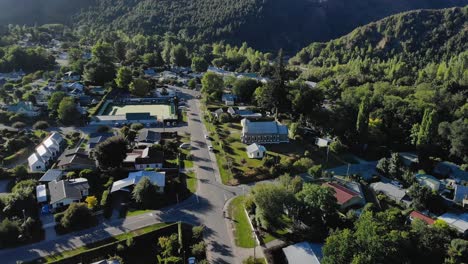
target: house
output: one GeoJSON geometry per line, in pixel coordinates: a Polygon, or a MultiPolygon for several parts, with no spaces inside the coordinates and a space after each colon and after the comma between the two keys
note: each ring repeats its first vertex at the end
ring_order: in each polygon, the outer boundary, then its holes
{"type": "Polygon", "coordinates": [[[454,190],[454,196],[453,200],[455,203],[462,204],[464,208],[465,206],[466,200],[468,200],[468,187],[462,185],[456,184],[454,190]]]}
{"type": "Polygon", "coordinates": [[[287,126],[281,124],[276,121],[271,121],[253,122],[247,119],[243,119],[241,122],[242,128],[241,141],[245,144],[250,144],[254,143],[263,144],[268,144],[289,143],[288,130],[287,126]]]}
{"type": "Polygon", "coordinates": [[[82,93],[84,89],[84,85],[80,83],[76,82],[72,82],[74,83],[69,83],[64,85],[64,87],[68,89],[70,91],[78,91],[82,93]]]}
{"type": "Polygon", "coordinates": [[[154,77],[156,75],[156,71],[152,68],[147,68],[149,69],[145,69],[144,72],[144,76],[147,77],[154,77]]]}
{"type": "Polygon", "coordinates": [[[258,159],[262,159],[264,156],[266,152],[266,148],[264,146],[254,143],[250,145],[246,147],[246,149],[248,157],[253,159],[254,158],[258,159]]]}
{"type": "Polygon", "coordinates": [[[159,98],[175,98],[173,97],[177,96],[176,91],[173,89],[164,87],[162,88],[157,88],[154,93],[155,96],[159,98]]]}
{"type": "Polygon", "coordinates": [[[16,104],[8,106],[7,111],[12,112],[19,114],[22,114],[28,117],[35,117],[40,115],[40,113],[39,108],[35,107],[32,103],[33,102],[27,102],[21,101],[16,104]]]}
{"type": "Polygon", "coordinates": [[[466,236],[468,233],[467,234],[468,226],[468,213],[458,214],[450,212],[448,212],[438,217],[439,220],[442,220],[447,223],[450,227],[454,228],[460,232],[462,234],[466,236]]]}
{"type": "Polygon", "coordinates": [[[319,147],[328,147],[333,141],[333,140],[326,138],[316,138],[315,144],[319,147]]]}
{"type": "Polygon", "coordinates": [[[129,176],[125,179],[114,182],[111,189],[111,193],[118,191],[130,192],[134,185],[135,185],[144,177],[148,177],[151,182],[159,187],[159,192],[164,192],[165,184],[165,172],[145,171],[140,171],[136,172],[129,173],[129,176]]]}
{"type": "Polygon", "coordinates": [[[96,162],[89,158],[89,153],[82,149],[78,148],[76,149],[70,149],[65,151],[60,157],[57,164],[57,167],[62,170],[73,170],[92,169],[96,167],[96,162]]]}
{"type": "Polygon", "coordinates": [[[322,255],[322,249],[321,249],[323,245],[319,244],[314,244],[306,242],[302,242],[297,244],[291,245],[282,249],[287,261],[287,263],[292,264],[321,264],[322,255]]]}
{"type": "Polygon", "coordinates": [[[101,96],[106,94],[106,89],[104,87],[100,86],[91,86],[90,88],[89,86],[89,90],[88,88],[90,94],[96,95],[100,95],[101,96]]]}
{"type": "Polygon", "coordinates": [[[431,175],[423,174],[419,174],[415,175],[416,180],[421,186],[425,186],[429,188],[433,191],[434,191],[438,192],[440,188],[440,182],[438,179],[431,175]]]}
{"type": "Polygon", "coordinates": [[[340,207],[343,210],[353,206],[360,207],[365,205],[365,200],[361,188],[358,183],[354,183],[356,186],[353,187],[358,191],[353,190],[342,184],[333,182],[327,182],[322,185],[333,189],[335,193],[335,196],[340,207]]]}
{"type": "Polygon", "coordinates": [[[54,132],[46,138],[42,143],[53,155],[55,157],[59,154],[62,148],[62,145],[64,141],[63,137],[58,133],[54,132]]]}
{"type": "Polygon", "coordinates": [[[412,211],[409,216],[409,218],[411,221],[415,221],[413,220],[418,219],[424,222],[429,225],[430,225],[434,224],[435,220],[428,216],[418,211],[412,211]]]}
{"type": "Polygon", "coordinates": [[[123,162],[124,166],[131,167],[136,169],[141,170],[148,168],[152,168],[154,169],[163,167],[164,159],[164,154],[162,151],[158,151],[151,147],[147,147],[144,149],[136,149],[129,153],[127,153],[127,156],[123,162]]]}
{"type": "Polygon", "coordinates": [[[227,106],[231,106],[235,105],[236,99],[237,101],[237,96],[232,94],[223,94],[222,97],[222,102],[227,106]]]}
{"type": "Polygon", "coordinates": [[[47,196],[46,185],[40,185],[36,186],[36,198],[38,203],[43,203],[47,202],[47,196]]]}
{"type": "Polygon", "coordinates": [[[96,146],[105,141],[109,138],[114,136],[114,134],[112,133],[91,133],[89,137],[88,144],[88,149],[94,149],[96,146]]]}
{"type": "Polygon", "coordinates": [[[148,145],[159,144],[161,140],[161,133],[146,129],[142,129],[144,130],[141,130],[135,140],[138,144],[139,145],[148,145]]]}
{"type": "Polygon", "coordinates": [[[446,177],[450,177],[450,178],[459,180],[468,181],[468,171],[466,171],[462,170],[459,166],[455,164],[450,162],[445,161],[443,162],[439,162],[435,167],[433,171],[435,174],[440,175],[446,177]]]}
{"type": "Polygon", "coordinates": [[[224,110],[221,108],[218,109],[213,112],[213,115],[217,118],[221,117],[219,116],[224,113],[224,110]]]}
{"type": "Polygon", "coordinates": [[[237,111],[232,107],[229,107],[227,111],[227,113],[228,113],[232,116],[233,116],[237,115],[237,111]]]}
{"type": "Polygon", "coordinates": [[[35,152],[41,157],[43,161],[47,164],[53,160],[54,155],[50,152],[48,148],[47,148],[42,144],[40,144],[37,148],[36,146],[35,152]]]}
{"type": "Polygon", "coordinates": [[[408,152],[400,152],[399,155],[401,160],[405,166],[410,167],[415,165],[419,163],[419,159],[417,154],[416,153],[408,152]]]}
{"type": "Polygon", "coordinates": [[[68,180],[53,181],[48,183],[48,186],[50,198],[50,204],[53,209],[57,209],[70,204],[74,202],[80,202],[84,198],[88,196],[90,187],[86,178],[76,178],[78,179],[68,180]]]}
{"type": "Polygon", "coordinates": [[[30,155],[28,159],[28,166],[30,171],[33,172],[42,172],[46,170],[46,162],[36,153],[34,153],[30,155]]]}
{"type": "Polygon", "coordinates": [[[80,81],[81,77],[78,73],[71,71],[64,73],[64,75],[62,79],[64,81],[71,82],[75,82],[80,81]]]}
{"type": "Polygon", "coordinates": [[[254,111],[244,108],[246,107],[242,108],[236,109],[232,107],[229,107],[227,111],[232,117],[237,116],[239,116],[243,118],[257,119],[262,117],[262,114],[260,113],[255,113],[254,111]]]}
{"type": "Polygon", "coordinates": [[[49,169],[39,180],[40,183],[48,183],[52,181],[60,181],[64,173],[62,170],[54,169],[49,169]]]}
{"type": "Polygon", "coordinates": [[[405,190],[398,187],[389,183],[377,182],[375,183],[370,184],[371,189],[373,189],[376,193],[380,193],[384,194],[391,199],[397,202],[402,202],[408,205],[412,202],[411,201],[407,195],[405,190]]]}

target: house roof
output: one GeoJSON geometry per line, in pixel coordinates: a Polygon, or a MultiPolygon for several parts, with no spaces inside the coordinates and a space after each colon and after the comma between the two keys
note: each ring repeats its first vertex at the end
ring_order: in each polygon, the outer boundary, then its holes
{"type": "Polygon", "coordinates": [[[453,200],[458,203],[462,202],[464,200],[462,199],[468,198],[468,186],[458,185],[459,184],[455,185],[454,198],[453,200]]]}
{"type": "Polygon", "coordinates": [[[40,156],[36,153],[34,153],[30,155],[28,159],[28,164],[31,165],[36,163],[37,162],[42,162],[42,163],[44,162],[40,156]]]}
{"type": "Polygon", "coordinates": [[[40,178],[39,182],[47,182],[56,181],[60,179],[63,174],[63,172],[62,170],[54,169],[50,169],[40,178]]]}
{"type": "Polygon", "coordinates": [[[51,155],[51,153],[48,148],[47,148],[42,144],[41,144],[36,148],[36,152],[42,157],[46,155],[51,155]]]}
{"type": "Polygon", "coordinates": [[[62,143],[63,139],[63,137],[58,133],[54,132],[48,136],[44,142],[44,143],[48,148],[47,142],[51,142],[56,144],[59,145],[62,143]]]}
{"type": "Polygon", "coordinates": [[[313,246],[307,242],[303,242],[296,244],[283,248],[283,252],[287,259],[288,263],[301,264],[319,264],[322,257],[320,246],[313,246]]]}
{"type": "Polygon", "coordinates": [[[459,166],[455,164],[450,162],[444,161],[445,162],[440,162],[435,166],[434,171],[435,173],[440,174],[445,176],[449,176],[453,178],[459,178],[457,179],[468,181],[468,171],[466,171],[462,170],[459,166]]]}
{"type": "Polygon", "coordinates": [[[26,111],[35,111],[37,110],[33,105],[31,102],[27,102],[21,101],[14,105],[10,105],[8,108],[8,111],[15,112],[21,109],[24,109],[26,111]]]}
{"type": "Polygon", "coordinates": [[[150,113],[146,112],[144,113],[127,113],[125,114],[125,118],[128,120],[147,120],[152,119],[150,113]]]}
{"type": "Polygon", "coordinates": [[[242,119],[241,123],[243,127],[243,133],[246,134],[288,134],[288,130],[287,126],[279,124],[279,123],[275,121],[271,121],[253,122],[247,119],[242,119]]]}
{"type": "Polygon", "coordinates": [[[257,151],[261,151],[265,152],[266,150],[266,148],[264,146],[256,144],[257,143],[252,143],[254,144],[248,145],[246,149],[248,153],[252,153],[257,151]]]}
{"type": "Polygon", "coordinates": [[[38,203],[45,202],[47,201],[47,197],[46,186],[44,185],[40,185],[36,186],[36,195],[37,201],[38,203]]]}
{"type": "Polygon", "coordinates": [[[136,158],[135,160],[135,164],[162,164],[164,161],[164,154],[162,151],[158,151],[152,148],[148,147],[142,151],[141,156],[136,158]]]}
{"type": "Polygon", "coordinates": [[[459,232],[464,233],[468,230],[468,213],[461,214],[449,213],[451,212],[443,214],[443,215],[438,217],[438,219],[445,221],[448,225],[458,230],[459,232]]]}
{"type": "Polygon", "coordinates": [[[339,184],[332,182],[328,182],[323,184],[323,185],[331,188],[334,189],[336,198],[338,203],[340,205],[344,204],[353,198],[356,197],[360,196],[360,194],[351,190],[340,184],[339,184]]]}
{"type": "Polygon", "coordinates": [[[418,182],[421,182],[430,183],[434,185],[436,185],[440,184],[440,181],[438,179],[431,175],[425,174],[417,174],[415,177],[418,182]]]}
{"type": "Polygon", "coordinates": [[[79,200],[83,198],[82,197],[81,191],[89,189],[89,185],[86,179],[81,178],[71,181],[67,181],[63,180],[59,181],[53,181],[48,183],[49,190],[50,196],[50,202],[51,204],[59,202],[65,199],[75,199],[79,200]]]}
{"type": "Polygon", "coordinates": [[[93,133],[89,135],[91,136],[90,137],[88,141],[88,144],[92,145],[96,145],[100,143],[113,136],[115,135],[112,133],[93,133]]]}
{"type": "Polygon", "coordinates": [[[152,183],[158,186],[159,187],[165,187],[165,172],[145,171],[139,171],[135,172],[129,173],[129,176],[127,178],[114,182],[111,189],[111,192],[113,192],[125,189],[125,188],[130,186],[135,185],[144,177],[148,177],[152,183]]]}
{"type": "Polygon", "coordinates": [[[232,101],[232,102],[236,100],[237,98],[237,96],[232,94],[223,94],[222,97],[222,101],[232,101]]]}
{"type": "Polygon", "coordinates": [[[91,160],[88,155],[88,153],[80,149],[73,149],[65,151],[59,159],[57,166],[75,165],[79,165],[94,166],[95,164],[94,160],[91,160]]]}
{"type": "Polygon", "coordinates": [[[389,183],[377,182],[371,184],[371,188],[375,191],[377,192],[381,192],[390,197],[398,201],[400,201],[406,196],[406,192],[402,189],[389,183]]]}
{"type": "Polygon", "coordinates": [[[160,141],[161,139],[161,133],[146,129],[144,129],[139,132],[138,136],[135,141],[140,142],[146,142],[155,143],[160,141]]]}
{"type": "Polygon", "coordinates": [[[434,224],[435,220],[424,214],[418,211],[414,211],[410,213],[410,217],[413,219],[419,219],[423,221],[429,225],[430,225],[434,224]]]}

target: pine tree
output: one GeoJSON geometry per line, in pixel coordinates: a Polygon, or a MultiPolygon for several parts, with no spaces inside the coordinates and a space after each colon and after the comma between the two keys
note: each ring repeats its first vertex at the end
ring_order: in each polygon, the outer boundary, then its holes
{"type": "Polygon", "coordinates": [[[356,129],[362,143],[365,141],[367,137],[368,131],[369,122],[370,100],[368,95],[366,95],[362,100],[360,106],[359,105],[359,110],[357,118],[356,129]]]}

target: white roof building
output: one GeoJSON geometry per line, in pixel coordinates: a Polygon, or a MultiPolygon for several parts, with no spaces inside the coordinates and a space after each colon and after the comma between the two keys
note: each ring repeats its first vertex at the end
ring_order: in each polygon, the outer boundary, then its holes
{"type": "Polygon", "coordinates": [[[249,157],[250,158],[263,158],[266,152],[267,151],[265,147],[256,143],[250,144],[252,145],[247,146],[246,150],[249,157]]]}
{"type": "Polygon", "coordinates": [[[438,179],[431,175],[423,174],[417,174],[415,177],[418,183],[423,186],[429,187],[431,190],[435,191],[439,191],[440,186],[440,182],[438,179]]]}
{"type": "Polygon", "coordinates": [[[46,169],[46,162],[36,153],[34,153],[30,155],[28,159],[28,165],[31,172],[38,172],[45,171],[46,169]]]}
{"type": "Polygon", "coordinates": [[[37,202],[40,203],[47,202],[47,197],[46,186],[44,185],[39,185],[37,186],[36,187],[36,192],[37,202]]]}
{"type": "Polygon", "coordinates": [[[288,264],[320,264],[322,256],[320,246],[315,246],[307,242],[303,242],[296,244],[283,248],[283,252],[286,257],[288,264]]]}
{"type": "Polygon", "coordinates": [[[461,233],[465,234],[468,229],[468,213],[461,214],[457,214],[448,212],[437,218],[444,221],[450,226],[456,229],[461,233]]]}
{"type": "Polygon", "coordinates": [[[111,194],[112,192],[121,191],[131,191],[127,188],[135,185],[144,177],[148,177],[151,182],[159,187],[159,191],[162,192],[164,191],[165,183],[165,172],[145,171],[137,171],[139,172],[135,172],[129,173],[129,176],[127,178],[114,182],[111,189],[111,194]]]}
{"type": "Polygon", "coordinates": [[[379,182],[375,182],[377,183],[373,183],[369,186],[376,192],[379,193],[379,192],[384,194],[390,198],[398,202],[404,201],[406,197],[407,198],[406,192],[405,190],[398,187],[389,183],[379,182]]]}
{"type": "Polygon", "coordinates": [[[48,162],[52,159],[53,155],[49,150],[50,149],[46,148],[43,144],[40,144],[35,150],[38,155],[46,162],[48,162]]]}

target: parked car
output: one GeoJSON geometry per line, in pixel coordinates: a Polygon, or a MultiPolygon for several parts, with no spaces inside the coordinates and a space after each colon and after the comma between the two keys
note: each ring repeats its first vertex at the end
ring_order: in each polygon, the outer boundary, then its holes
{"type": "Polygon", "coordinates": [[[215,150],[214,149],[213,146],[209,145],[211,146],[208,146],[208,150],[211,151],[215,150]]]}
{"type": "Polygon", "coordinates": [[[191,147],[190,143],[182,143],[179,147],[179,148],[184,149],[189,149],[191,147]]]}

